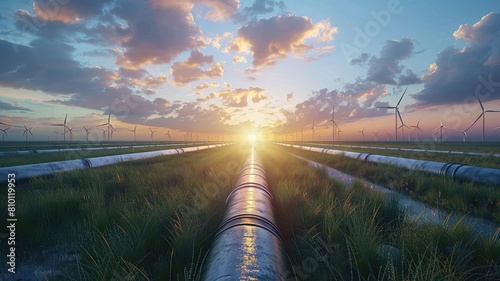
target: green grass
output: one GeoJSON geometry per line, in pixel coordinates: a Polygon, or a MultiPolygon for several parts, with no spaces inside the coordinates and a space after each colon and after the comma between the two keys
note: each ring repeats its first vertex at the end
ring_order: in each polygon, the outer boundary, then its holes
{"type": "Polygon", "coordinates": [[[213,235],[223,216],[226,197],[233,187],[240,164],[247,150],[241,147],[233,146],[137,161],[101,168],[37,178],[17,188],[17,218],[16,239],[23,242],[18,246],[19,264],[29,260],[40,267],[48,260],[53,260],[51,267],[66,269],[58,276],[50,279],[99,280],[197,280],[213,235]],[[56,256],[65,255],[69,248],[79,258],[61,262],[56,256]],[[60,245],[67,245],[52,257],[40,254],[43,249],[58,249],[60,245]]]}
{"type": "Polygon", "coordinates": [[[387,200],[384,195],[364,188],[361,184],[354,184],[353,188],[347,189],[340,183],[331,179],[322,171],[312,169],[305,163],[271,146],[259,148],[259,152],[265,166],[268,181],[276,200],[277,221],[283,234],[290,267],[286,280],[496,280],[500,274],[500,244],[495,237],[485,239],[475,238],[470,227],[460,224],[453,224],[432,225],[403,220],[404,214],[398,209],[396,200],[387,200]]]}
{"type": "Polygon", "coordinates": [[[361,178],[363,178],[409,196],[414,199],[422,201],[430,205],[454,212],[458,212],[464,214],[469,213],[473,215],[493,221],[500,225],[500,190],[495,186],[455,180],[421,172],[408,170],[388,165],[369,163],[346,157],[342,155],[330,155],[298,149],[284,147],[276,148],[293,153],[318,162],[352,175],[361,178]]]}

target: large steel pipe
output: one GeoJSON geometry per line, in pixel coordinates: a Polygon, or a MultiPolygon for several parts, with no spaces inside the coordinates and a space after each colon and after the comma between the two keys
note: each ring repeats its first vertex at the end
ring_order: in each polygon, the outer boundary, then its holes
{"type": "Polygon", "coordinates": [[[74,160],[60,161],[53,162],[6,167],[0,168],[0,183],[6,183],[8,178],[7,175],[12,173],[16,175],[16,180],[22,180],[40,176],[49,175],[64,172],[97,167],[135,160],[145,159],[160,156],[175,154],[212,148],[221,146],[227,144],[216,144],[214,145],[207,145],[194,147],[170,149],[166,150],[155,151],[117,155],[99,157],[78,159],[74,160]]]}
{"type": "Polygon", "coordinates": [[[411,159],[396,157],[339,150],[323,148],[285,144],[280,144],[282,145],[312,151],[335,155],[343,155],[350,158],[357,159],[372,163],[387,164],[412,170],[426,172],[450,177],[454,179],[466,180],[486,184],[500,185],[500,170],[496,169],[473,166],[457,163],[449,163],[411,159]]]}
{"type": "Polygon", "coordinates": [[[275,220],[272,204],[273,197],[269,191],[264,169],[257,156],[253,147],[249,157],[240,171],[235,188],[226,199],[226,210],[224,218],[217,231],[210,251],[203,280],[285,280],[282,243],[281,236],[275,220]]]}

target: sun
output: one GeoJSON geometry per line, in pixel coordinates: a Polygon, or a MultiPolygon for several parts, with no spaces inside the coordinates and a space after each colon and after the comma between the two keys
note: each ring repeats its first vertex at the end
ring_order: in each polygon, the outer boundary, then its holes
{"type": "Polygon", "coordinates": [[[251,142],[255,142],[257,139],[257,135],[254,133],[252,133],[248,135],[248,140],[251,142]]]}

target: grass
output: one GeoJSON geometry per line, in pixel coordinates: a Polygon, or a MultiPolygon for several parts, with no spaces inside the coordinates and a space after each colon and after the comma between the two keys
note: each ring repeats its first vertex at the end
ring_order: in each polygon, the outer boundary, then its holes
{"type": "Polygon", "coordinates": [[[357,177],[366,179],[424,202],[432,206],[445,209],[452,212],[467,213],[493,221],[497,224],[500,224],[500,190],[495,186],[455,180],[421,172],[403,169],[388,165],[369,163],[346,157],[342,155],[330,155],[302,150],[298,149],[281,147],[281,149],[318,162],[352,175],[357,177]]]}
{"type": "Polygon", "coordinates": [[[40,268],[43,266],[66,269],[54,276],[40,276],[52,279],[95,280],[198,280],[211,238],[223,215],[225,198],[233,187],[237,171],[247,149],[233,146],[137,161],[101,168],[37,178],[17,189],[17,217],[16,240],[24,242],[18,246],[19,264],[33,263],[40,268]],[[61,245],[66,245],[52,257],[40,254],[43,249],[59,249],[61,245]],[[68,255],[69,250],[76,258],[61,261],[57,256],[68,255]],[[46,264],[48,260],[53,260],[50,264],[46,264]]]}
{"type": "MultiPolygon", "coordinates": [[[[496,169],[500,169],[500,157],[484,156],[473,156],[465,155],[447,154],[428,152],[413,152],[397,151],[376,149],[335,146],[331,146],[331,144],[318,143],[313,146],[322,147],[345,151],[361,152],[389,156],[406,158],[420,160],[434,161],[441,162],[460,163],[474,166],[487,167],[496,169]]],[[[417,143],[406,147],[402,145],[393,145],[395,146],[386,145],[385,147],[401,147],[417,149],[442,150],[453,150],[458,147],[438,145],[437,147],[435,143],[417,143]]],[[[469,146],[460,146],[461,150],[457,151],[480,152],[481,150],[481,146],[476,146],[478,143],[474,143],[469,146]]],[[[498,143],[496,147],[487,146],[484,153],[500,153],[498,143]]],[[[371,143],[372,146],[384,147],[384,145],[377,145],[377,143],[371,143]]],[[[357,143],[353,145],[366,146],[370,146],[362,143],[357,143]]]]}
{"type": "Polygon", "coordinates": [[[312,169],[305,163],[296,159],[273,147],[260,147],[259,152],[265,166],[268,180],[276,200],[277,221],[283,234],[290,267],[286,280],[496,280],[500,274],[500,244],[495,237],[484,239],[474,237],[470,228],[466,225],[445,223],[441,225],[419,224],[414,221],[403,220],[404,214],[399,210],[395,201],[386,199],[382,194],[363,188],[361,184],[354,184],[353,188],[347,189],[340,183],[328,178],[324,172],[312,169]]]}

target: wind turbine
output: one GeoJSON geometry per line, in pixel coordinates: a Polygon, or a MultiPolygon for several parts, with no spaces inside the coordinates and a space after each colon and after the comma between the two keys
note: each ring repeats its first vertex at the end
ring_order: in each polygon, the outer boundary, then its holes
{"type": "Polygon", "coordinates": [[[338,128],[337,133],[337,141],[340,141],[340,133],[344,132],[343,131],[339,129],[341,128],[338,128]]]}
{"type": "Polygon", "coordinates": [[[433,132],[437,130],[440,130],[440,142],[442,142],[443,132],[443,128],[450,129],[452,128],[449,128],[443,125],[441,119],[440,121],[440,126],[434,129],[433,132]]]}
{"type": "Polygon", "coordinates": [[[468,131],[472,126],[474,126],[477,121],[482,117],[483,126],[482,129],[482,141],[485,141],[485,114],[488,112],[500,112],[500,111],[496,110],[485,110],[480,98],[476,95],[480,104],[480,105],[482,112],[478,117],[472,124],[471,126],[464,131],[468,131]]]}
{"type": "MultiPolygon", "coordinates": [[[[6,140],[5,139],[5,136],[9,136],[8,135],[6,131],[10,128],[11,128],[10,126],[4,129],[0,129],[0,130],[2,133],[2,141],[6,140]]],[[[6,123],[2,123],[0,124],[4,124],[6,123]]]]}
{"type": "Polygon", "coordinates": [[[399,111],[399,106],[407,90],[407,88],[406,88],[403,94],[398,102],[396,106],[377,107],[377,108],[394,109],[395,109],[395,138],[396,142],[398,140],[397,133],[398,127],[398,123],[397,118],[398,120],[398,114],[400,118],[402,121],[399,111]]]}
{"type": "Polygon", "coordinates": [[[32,127],[31,127],[28,129],[24,124],[25,131],[23,132],[23,136],[26,135],[26,143],[28,140],[28,133],[32,135],[33,137],[33,135],[31,131],[32,127]]]}
{"type": "Polygon", "coordinates": [[[362,141],[364,141],[364,132],[365,128],[364,127],[361,131],[357,131],[360,132],[362,135],[362,141]]]}
{"type": "Polygon", "coordinates": [[[99,127],[102,126],[107,126],[107,131],[106,131],[108,135],[108,143],[110,140],[111,135],[110,137],[110,135],[112,131],[111,130],[112,126],[110,122],[110,119],[111,111],[108,106],[108,118],[107,123],[106,123],[99,125],[99,127]]]}
{"type": "Polygon", "coordinates": [[[315,136],[315,132],[314,121],[313,119],[312,128],[312,140],[314,143],[315,136]]]}
{"type": "Polygon", "coordinates": [[[71,128],[67,127],[68,131],[70,135],[70,141],[74,140],[73,139],[73,135],[72,130],[75,128],[73,127],[71,128]]]}
{"type": "Polygon", "coordinates": [[[171,136],[169,132],[169,131],[164,135],[167,135],[169,137],[169,141],[171,141],[171,136]]]}
{"type": "Polygon", "coordinates": [[[56,135],[56,141],[58,141],[58,137],[60,133],[58,132],[54,132],[56,135]]]}
{"type": "Polygon", "coordinates": [[[408,127],[416,128],[410,133],[410,137],[412,133],[415,132],[416,132],[416,141],[418,142],[419,140],[418,135],[418,131],[419,131],[423,132],[419,126],[420,120],[419,120],[416,125],[410,126],[408,127]]]}
{"type": "Polygon", "coordinates": [[[404,123],[400,113],[398,110],[397,113],[401,122],[401,126],[400,126],[397,128],[402,130],[402,135],[401,140],[404,141],[404,129],[405,127],[409,129],[409,127],[404,123]]]}
{"type": "Polygon", "coordinates": [[[105,140],[106,138],[106,133],[107,131],[102,128],[100,128],[102,131],[102,139],[105,140]]]}
{"type": "Polygon", "coordinates": [[[66,113],[64,121],[62,124],[49,124],[52,126],[63,126],[63,131],[64,133],[63,132],[64,139],[62,140],[66,141],[66,137],[65,139],[66,133],[66,129],[68,128],[66,124],[67,124],[67,117],[68,113],[67,115],[66,113]]]}
{"type": "Polygon", "coordinates": [[[468,135],[467,136],[467,131],[465,130],[457,130],[461,132],[462,132],[463,136],[463,142],[466,142],[468,135]]]}
{"type": "Polygon", "coordinates": [[[133,128],[135,129],[131,129],[127,130],[130,131],[134,133],[134,143],[136,140],[136,133],[137,125],[133,128]]]}
{"type": "Polygon", "coordinates": [[[378,133],[380,132],[376,131],[378,132],[372,132],[375,136],[375,141],[378,141],[378,133]]]}
{"type": "Polygon", "coordinates": [[[12,126],[11,125],[6,123],[0,122],[0,125],[12,126]]]}
{"type": "Polygon", "coordinates": [[[88,139],[89,133],[92,128],[93,127],[87,128],[84,126],[82,126],[86,132],[86,141],[88,141],[88,139]]]}
{"type": "Polygon", "coordinates": [[[115,129],[114,128],[110,123],[111,133],[111,140],[113,140],[113,133],[118,131],[115,129]]]}
{"type": "Polygon", "coordinates": [[[390,141],[390,138],[391,134],[387,132],[386,133],[387,137],[387,141],[390,141]]]}
{"type": "Polygon", "coordinates": [[[153,136],[156,131],[157,133],[157,130],[153,131],[150,127],[149,129],[151,133],[151,139],[153,142],[153,136]]]}

